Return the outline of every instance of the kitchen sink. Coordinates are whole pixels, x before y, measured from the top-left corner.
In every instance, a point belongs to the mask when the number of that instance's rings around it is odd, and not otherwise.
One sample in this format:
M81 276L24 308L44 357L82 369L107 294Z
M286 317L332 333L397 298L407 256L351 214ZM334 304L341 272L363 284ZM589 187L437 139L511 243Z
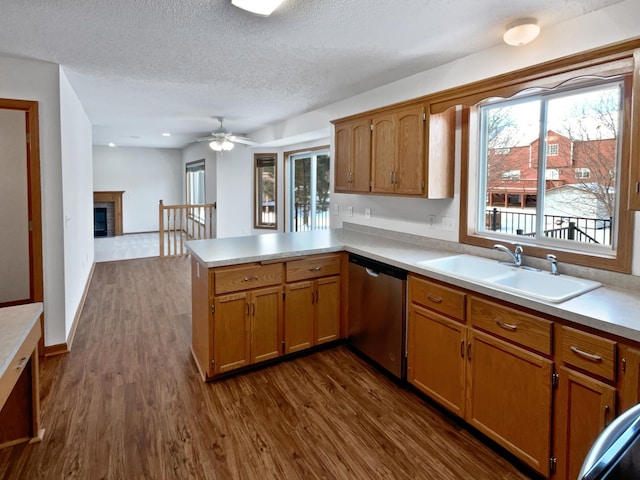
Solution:
M440 272L458 278L471 281L524 296L552 303L559 303L592 290L602 285L598 282L565 275L552 275L546 271L534 271L502 264L497 261L469 255L463 254L437 259L417 262L418 266L426 269Z

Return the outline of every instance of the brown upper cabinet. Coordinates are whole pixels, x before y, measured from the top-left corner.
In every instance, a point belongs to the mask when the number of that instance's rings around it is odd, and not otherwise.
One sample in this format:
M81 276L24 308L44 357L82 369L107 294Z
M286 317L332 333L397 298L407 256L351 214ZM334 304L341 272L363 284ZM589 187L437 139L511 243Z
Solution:
M335 164L335 192L369 193L370 189L371 155L371 120L369 116L339 123L335 127L335 148L337 160Z
M453 191L455 110L429 117L423 101L382 109L347 119L335 121L335 191L341 193L367 193L436 198L453 198ZM433 132L433 136L429 138L429 132Z

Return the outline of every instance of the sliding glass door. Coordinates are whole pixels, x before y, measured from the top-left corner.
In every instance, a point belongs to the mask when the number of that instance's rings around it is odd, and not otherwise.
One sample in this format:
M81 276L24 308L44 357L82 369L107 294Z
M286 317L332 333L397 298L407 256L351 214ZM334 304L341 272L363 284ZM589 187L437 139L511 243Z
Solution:
M325 229L329 228L330 197L329 150L317 150L311 152L289 155L290 176L289 216L289 227L291 232Z

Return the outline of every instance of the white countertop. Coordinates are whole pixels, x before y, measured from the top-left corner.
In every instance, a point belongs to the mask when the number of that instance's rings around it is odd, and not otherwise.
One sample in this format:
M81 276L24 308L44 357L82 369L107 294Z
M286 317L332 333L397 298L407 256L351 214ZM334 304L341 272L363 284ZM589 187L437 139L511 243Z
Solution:
M32 303L30 304L0 308L0 377L3 376L9 367L10 363L22 345L43 311L43 303Z
M189 241L186 247L196 259L207 268L260 261L283 259L298 256L330 252L345 251L362 255L427 277L446 282L468 290L506 301L580 325L593 328L640 343L640 292L612 287L605 285L597 289L559 304L553 304L527 298L491 287L450 277L441 273L415 265L419 261L453 255L458 253L347 229L334 229L299 233L276 233L242 237Z

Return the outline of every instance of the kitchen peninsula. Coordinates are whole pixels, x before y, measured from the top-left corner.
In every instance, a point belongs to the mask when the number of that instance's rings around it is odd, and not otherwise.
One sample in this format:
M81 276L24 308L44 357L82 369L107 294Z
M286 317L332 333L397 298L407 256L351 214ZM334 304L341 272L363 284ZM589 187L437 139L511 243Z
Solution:
M427 266L422 262L463 253L499 259L499 253L490 250L345 223L342 229L191 241L186 244L192 256L192 353L204 381L318 345L346 338L348 315L348 255L352 253L408 271L407 306L407 382L508 450L540 474L556 479L573 478L596 435L619 414L640 401L640 327L635 320L640 301L635 291L637 278L580 267L562 266L574 275L598 280L605 285L561 303L548 303L484 284L455 278ZM525 257L524 263L547 269L543 260Z

